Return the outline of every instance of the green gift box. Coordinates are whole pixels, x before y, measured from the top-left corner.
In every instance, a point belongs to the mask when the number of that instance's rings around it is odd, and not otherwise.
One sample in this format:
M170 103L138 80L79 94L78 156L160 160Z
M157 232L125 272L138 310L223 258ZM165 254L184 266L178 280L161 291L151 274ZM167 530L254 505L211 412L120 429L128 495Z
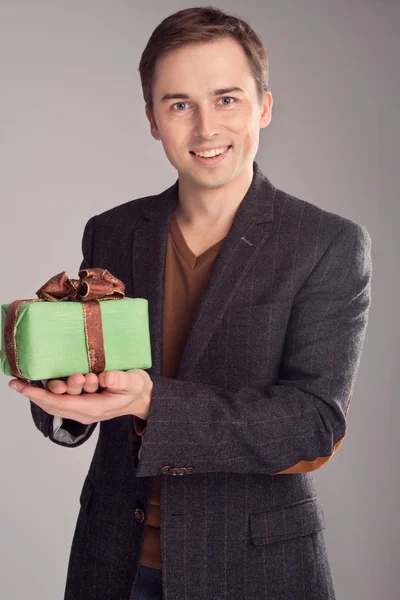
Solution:
M147 369L152 367L147 298L124 298L125 285L105 269L84 269L79 272L80 280L68 279L65 271L53 277L37 292L39 299L21 300L1 305L2 327L1 368L4 374L30 380L37 380L67 377L75 373L86 374L90 372L98 373L111 370Z

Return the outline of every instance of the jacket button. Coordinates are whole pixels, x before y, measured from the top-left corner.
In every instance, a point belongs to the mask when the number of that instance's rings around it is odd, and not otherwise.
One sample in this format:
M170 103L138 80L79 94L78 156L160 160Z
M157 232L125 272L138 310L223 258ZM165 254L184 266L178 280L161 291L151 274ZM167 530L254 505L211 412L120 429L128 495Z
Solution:
M170 469L170 474L174 476L181 475L185 474L184 473L182 469L183 468L175 467Z
M144 518L145 520L145 515L143 510L141 509L135 509L135 518L138 523L143 522Z
M164 474L169 472L172 467L168 465L166 465L161 468L159 472L161 473L159 474Z

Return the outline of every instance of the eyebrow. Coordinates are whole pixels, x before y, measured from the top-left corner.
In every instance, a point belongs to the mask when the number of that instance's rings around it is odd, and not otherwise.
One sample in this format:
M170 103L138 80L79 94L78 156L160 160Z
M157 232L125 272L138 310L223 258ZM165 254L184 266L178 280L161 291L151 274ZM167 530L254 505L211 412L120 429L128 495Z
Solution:
M222 95L233 92L241 92L245 93L244 90L239 87L232 87L228 88L223 88L215 90L210 94L213 96L217 96ZM188 99L191 97L187 94L183 93L170 93L164 95L161 100L161 102L165 102L172 99Z

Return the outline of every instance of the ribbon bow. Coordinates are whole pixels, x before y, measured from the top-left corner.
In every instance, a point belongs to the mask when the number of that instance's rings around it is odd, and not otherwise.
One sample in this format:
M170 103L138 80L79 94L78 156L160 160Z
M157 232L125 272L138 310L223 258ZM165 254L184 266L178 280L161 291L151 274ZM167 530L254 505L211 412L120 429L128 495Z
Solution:
M52 302L59 301L73 301L82 303L84 329L86 342L89 371L98 374L104 371L106 366L102 325L101 311L99 300L117 300L125 298L125 284L120 280L112 275L108 270L99 268L80 269L78 279L69 279L66 272L64 271L50 278L36 293L39 299L21 300L16 300L9 305L7 312L4 330L5 344L7 359L11 373L16 377L27 380L22 374L19 367L18 352L16 341L16 329L19 307L27 303L48 301Z
M66 300L86 302L93 300L125 298L125 284L120 280L113 276L108 270L99 268L79 270L79 279L69 279L66 272L64 271L50 278L35 294L40 298L47 301L62 301Z

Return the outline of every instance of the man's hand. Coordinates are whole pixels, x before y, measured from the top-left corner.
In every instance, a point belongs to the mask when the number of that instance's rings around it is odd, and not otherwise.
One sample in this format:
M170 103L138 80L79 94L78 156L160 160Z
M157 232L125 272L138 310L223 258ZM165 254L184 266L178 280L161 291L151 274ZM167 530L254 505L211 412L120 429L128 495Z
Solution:
M98 375L91 373L85 375L78 373L71 375L65 382L60 379L47 380L45 390L28 384L23 380L17 378L10 381L9 386L27 397L49 414L75 420L83 424L89 424L126 415L135 415L147 421L149 413L153 383L148 373L140 369L132 369L126 372L120 371L112 371L104 372Z

